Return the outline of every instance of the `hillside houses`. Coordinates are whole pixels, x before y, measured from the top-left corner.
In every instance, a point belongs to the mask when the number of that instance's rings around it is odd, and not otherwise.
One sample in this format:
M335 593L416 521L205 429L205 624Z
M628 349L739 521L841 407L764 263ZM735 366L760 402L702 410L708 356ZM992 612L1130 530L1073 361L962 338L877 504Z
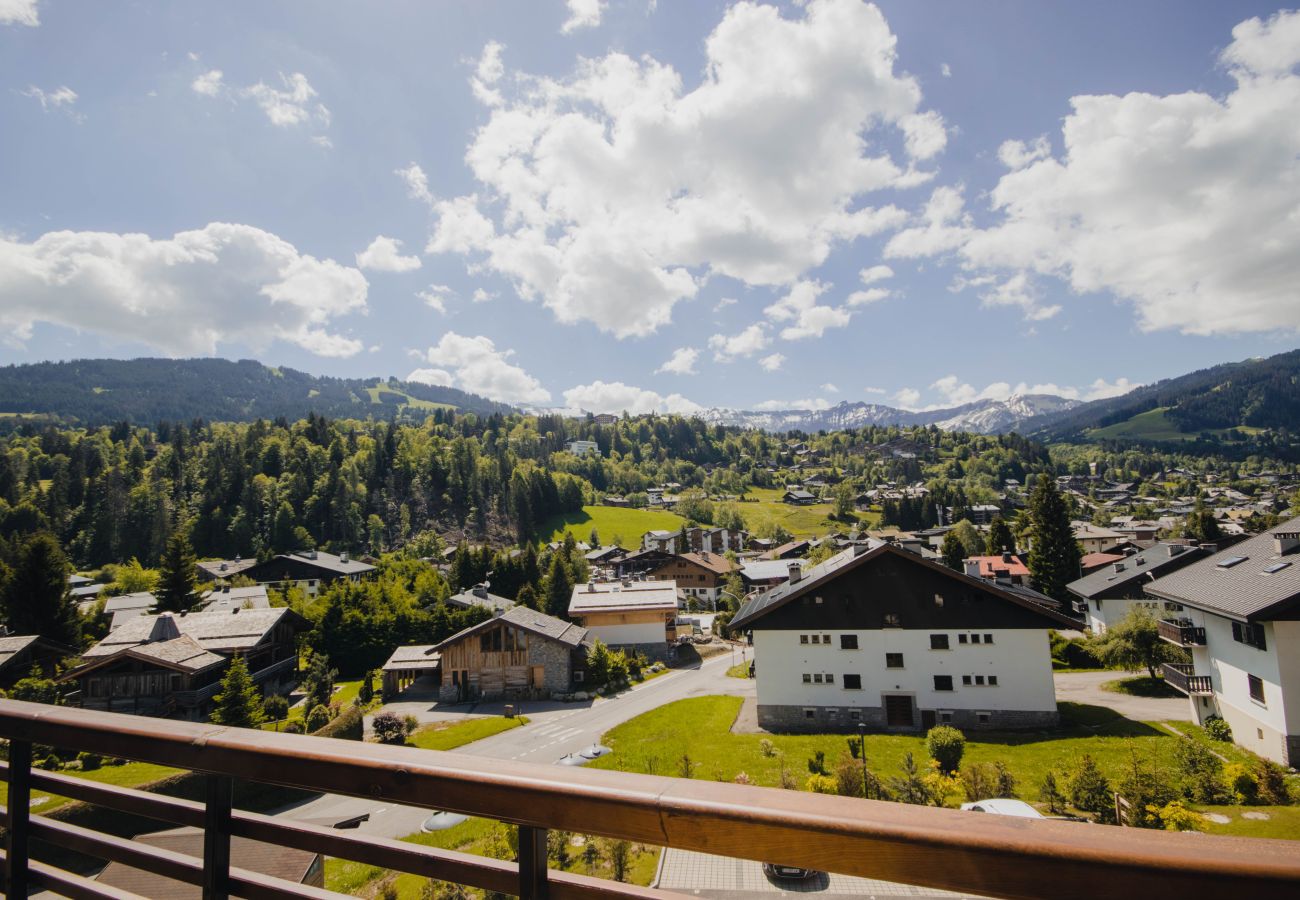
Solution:
M287 554L280 554L269 560L244 569L241 574L259 584L280 587L287 584L301 588L308 596L315 597L322 588L338 580L358 581L375 571L375 566L351 558L348 553L335 554L314 550L305 550Z
M1067 590L1077 598L1076 609L1085 616L1085 624L1095 634L1104 634L1108 628L1122 620L1135 605L1159 616L1165 604L1148 595L1145 589L1153 580L1172 573L1203 558L1207 552L1201 548L1181 543L1160 543L1137 554L1121 554L1110 563L1067 585Z
M672 581L684 596L698 600L715 607L729 575L740 568L724 556L707 552L678 554L646 572L646 578L652 581Z
M679 607L678 584L670 579L652 581L617 581L604 583L590 582L574 586L567 613L569 618L583 626L592 640L599 639L609 646L641 650L649 656L661 656L667 645L676 640L675 624Z

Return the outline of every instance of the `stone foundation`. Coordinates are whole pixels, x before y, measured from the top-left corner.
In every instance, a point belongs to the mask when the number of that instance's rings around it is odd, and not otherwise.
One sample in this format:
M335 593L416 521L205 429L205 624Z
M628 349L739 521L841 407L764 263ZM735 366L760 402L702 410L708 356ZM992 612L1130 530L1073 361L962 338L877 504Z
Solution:
M843 732L856 734L860 721L872 732L920 732L924 731L921 711L915 709L912 728L891 727L887 725L884 707L844 707L765 705L760 704L757 708L758 727L771 732L810 733ZM999 710L978 711L957 709L951 711L951 718L944 722L936 711L934 724L949 724L964 731L1044 730L1056 727L1060 723L1057 710L1045 711ZM988 712L987 721L981 721L978 712ZM1300 738L1296 748L1300 751Z

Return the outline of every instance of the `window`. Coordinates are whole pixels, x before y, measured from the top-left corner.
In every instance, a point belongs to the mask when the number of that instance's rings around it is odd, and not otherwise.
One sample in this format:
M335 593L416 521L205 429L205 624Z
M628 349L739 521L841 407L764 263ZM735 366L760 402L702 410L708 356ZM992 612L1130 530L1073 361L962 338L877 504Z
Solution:
M812 679L810 673L804 673L802 677L803 683L807 684L810 683Z
M973 634L969 637L971 637L971 644L981 644L981 636L978 634Z
M819 673L815 673L813 676L813 681L815 684L819 684L823 683L823 676Z
M811 643L816 645L820 645L820 635L815 634L811 636Z
M831 645L831 636L828 634L822 634L822 643L825 645Z
M576 683L580 683L584 681L585 673L583 670L575 670L573 674L573 681Z
M958 640L959 644L968 644L968 635L963 633L958 635Z
M834 675L830 673L824 674L824 679L825 683L830 684L834 684Z
M896 669L900 669L904 667L904 655L901 653L886 653L886 662L887 668Z
M861 711L857 709L849 709L848 716L851 721L859 721L861 718Z
M804 645L809 644L809 636L805 634L800 634L800 643Z
M984 644L993 644L993 634L984 634Z
M1221 561L1216 564L1218 568L1225 569L1233 567L1247 560L1248 556L1231 556Z
M840 636L840 649L845 650L859 650L857 634L845 634Z
M933 650L949 650L949 636L946 634L930 634L930 648Z
M994 675L990 675L988 678L988 684L991 686L997 686L998 682L998 676Z
M944 675L935 675L933 679L935 691L953 691L953 683L952 676Z
M979 724L989 724L991 720L991 713L987 712L977 712L977 720Z
M845 674L843 677L843 687L847 690L861 690L861 678L860 674Z
M941 710L937 712L938 720L941 724L951 724L953 717L953 713L949 710Z
M944 604L944 599L942 594L936 593L934 596L934 602L936 607L942 608Z
M1263 623L1246 623L1232 622L1233 640L1263 650L1267 650Z
M1252 675L1248 675L1248 683L1249 693L1252 700L1261 704L1265 704L1264 682L1259 677Z
M885 613L883 619L883 627L901 627L901 621L899 615L896 613Z
M972 676L968 675L962 675L962 682L963 686L968 686L972 685Z
M977 675L974 680L977 686L983 686L985 683L985 677L981 675Z
M807 719L814 719L816 715L816 710L813 708L804 708L804 717Z

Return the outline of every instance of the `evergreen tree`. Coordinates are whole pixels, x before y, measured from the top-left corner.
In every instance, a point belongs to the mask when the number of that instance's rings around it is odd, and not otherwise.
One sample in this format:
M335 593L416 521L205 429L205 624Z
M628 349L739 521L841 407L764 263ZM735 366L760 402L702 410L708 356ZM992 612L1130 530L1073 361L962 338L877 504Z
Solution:
M1029 502L1028 512L1032 545L1028 566L1038 590L1056 599L1066 599L1065 585L1080 577L1081 550L1074 538L1068 508L1053 479L1044 473L1039 479Z
M161 562L157 592L157 607L159 611L183 612L191 609L199 599L196 569L196 556L184 529L177 526L169 539Z
M986 551L987 555L999 555L1006 551L1014 553L1016 549L1015 538L1009 526L1001 516L995 516L992 522L987 536Z
M1184 536L1199 542L1214 542L1220 539L1222 534L1218 523L1212 511L1206 507L1203 501L1198 499L1192 513L1188 515L1184 527Z
M307 697L305 707L310 709L318 705L328 706L333 692L333 684L338 671L330 667L329 659L324 653L311 653L308 663L307 670L300 685Z
M81 643L81 624L76 605L68 593L67 584L68 562L56 539L49 534L39 533L27 539L20 547L13 567L0 584L0 605L11 633L17 635L38 635L80 650Z
M567 618L567 612L572 596L573 586L568 567L565 562L563 553L555 553L552 557L550 567L546 581L545 602L544 613L559 618Z
M213 723L232 727L257 728L265 721L261 694L251 678L244 657L236 655L232 660L221 682L221 692L213 698L214 708L210 718Z
M963 562L966 557L966 548L955 531L949 531L944 537L941 548L941 554L943 563L950 568L959 571L963 571Z

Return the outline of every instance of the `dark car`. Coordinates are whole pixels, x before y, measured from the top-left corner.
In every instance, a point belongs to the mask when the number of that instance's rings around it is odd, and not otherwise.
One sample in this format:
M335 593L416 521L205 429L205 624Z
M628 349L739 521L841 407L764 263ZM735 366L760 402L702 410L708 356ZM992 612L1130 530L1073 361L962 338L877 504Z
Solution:
M816 870L778 864L763 863L763 873L770 878L785 880L805 880L818 874Z

